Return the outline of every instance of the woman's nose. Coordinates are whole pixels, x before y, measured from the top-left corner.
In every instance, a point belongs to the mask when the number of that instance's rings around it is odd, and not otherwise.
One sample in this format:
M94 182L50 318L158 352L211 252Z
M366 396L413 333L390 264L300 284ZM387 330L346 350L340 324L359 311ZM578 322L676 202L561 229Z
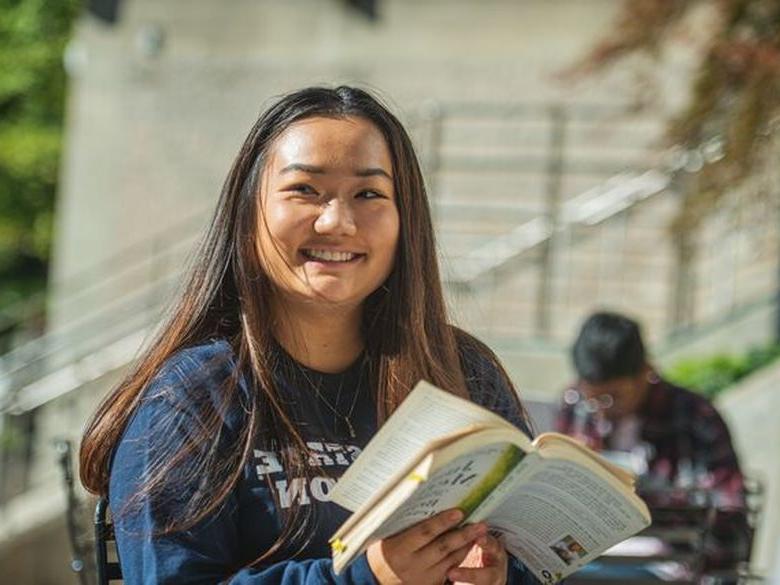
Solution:
M314 226L315 231L320 234L349 235L354 235L357 230L354 214L350 204L335 198L325 203L320 214L315 221Z

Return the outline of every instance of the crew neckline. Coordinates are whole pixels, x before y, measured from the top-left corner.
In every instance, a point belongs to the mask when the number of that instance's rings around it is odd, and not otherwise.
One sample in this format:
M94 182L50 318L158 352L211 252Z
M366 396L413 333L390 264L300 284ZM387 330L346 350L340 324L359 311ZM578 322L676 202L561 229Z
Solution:
M293 378L301 378L313 384L317 384L321 390L327 393L336 392L343 387L358 382L361 375L365 376L365 371L367 367L367 355L364 348L353 362L340 372L325 372L306 366L291 356L283 346L274 338L273 343L281 364Z

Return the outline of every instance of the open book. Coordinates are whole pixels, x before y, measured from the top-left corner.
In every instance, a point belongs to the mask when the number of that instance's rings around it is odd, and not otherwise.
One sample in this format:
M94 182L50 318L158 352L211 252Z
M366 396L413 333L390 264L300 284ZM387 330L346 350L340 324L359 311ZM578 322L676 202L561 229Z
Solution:
M650 514L644 502L634 493L634 475L610 463L571 438L555 433L543 433L533 442L509 422L479 406L421 381L338 482L331 495L332 501L354 512L330 540L335 571L339 573L374 541L393 535L445 509L457 507L465 511L465 523L485 521L509 552L526 565L543 583L553 583L572 573L614 545L650 525Z

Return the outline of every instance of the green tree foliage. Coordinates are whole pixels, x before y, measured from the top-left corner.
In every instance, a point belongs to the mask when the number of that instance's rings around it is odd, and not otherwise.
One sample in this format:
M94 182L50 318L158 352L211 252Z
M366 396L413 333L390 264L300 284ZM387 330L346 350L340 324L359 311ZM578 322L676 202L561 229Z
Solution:
M63 64L63 53L75 18L79 11L81 0L0 0L0 309L44 288L51 240L52 220L62 140L66 79Z
M766 346L755 347L743 354L720 354L704 357L681 360L665 371L665 375L670 381L698 391L711 398L748 375L775 361L780 355L780 345L774 343Z
M705 152L713 142L722 144L722 154L699 171L697 188L686 195L682 212L676 223L677 232L689 231L712 209L725 191L749 176L757 164L770 158L770 137L780 129L780 0L625 0L610 33L572 71L588 72L601 68L635 52L661 56L663 46L684 30L686 19L694 9L706 8L715 17L706 30L706 42L691 82L689 103L670 124L668 135L670 142L690 152Z

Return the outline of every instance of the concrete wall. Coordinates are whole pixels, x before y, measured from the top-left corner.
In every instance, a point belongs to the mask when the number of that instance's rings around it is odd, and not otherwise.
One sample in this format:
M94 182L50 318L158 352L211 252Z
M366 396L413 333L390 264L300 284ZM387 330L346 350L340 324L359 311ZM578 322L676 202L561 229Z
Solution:
M4 583L24 585L77 585L79 581L77 574L71 571L70 564L72 558L64 516L61 511L54 519L27 531L17 539L0 548L0 573Z
M780 460L777 449L780 444L780 426L777 421L780 410L780 363L758 372L721 396L717 402L718 408L730 426L743 469L763 482L765 490L765 499L758 529L752 561L758 572L766 574L770 569L778 569L776 553L780 544Z

